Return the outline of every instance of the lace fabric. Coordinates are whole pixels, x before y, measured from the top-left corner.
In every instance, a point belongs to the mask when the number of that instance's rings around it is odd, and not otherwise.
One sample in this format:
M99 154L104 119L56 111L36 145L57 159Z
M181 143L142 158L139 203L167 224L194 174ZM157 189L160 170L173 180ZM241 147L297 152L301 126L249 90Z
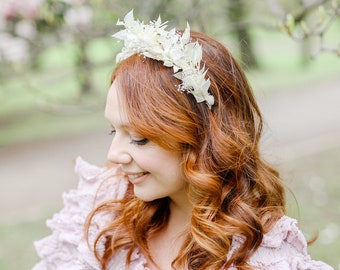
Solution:
M248 263L252 266L262 269L275 270L279 269L286 270L332 270L333 268L323 262L312 260L307 251L307 242L304 236L297 226L297 221L287 216L282 216L277 222L271 230L265 234L262 242L260 246L249 260ZM240 246L243 242L244 238L240 236L234 236L232 244L232 248L228 256L230 257Z
M32 270L63 270L67 269L74 270L100 270L101 268L92 251L89 247L84 236L84 225L87 217L94 207L104 201L112 199L119 199L123 197L126 191L128 182L118 175L120 172L118 167L109 169L97 167L86 162L81 157L76 158L75 171L79 177L78 188L63 194L64 208L58 213L54 214L53 219L47 220L46 225L53 231L50 235L34 243L36 249L39 256L42 260ZM115 217L103 215L94 219L89 231L89 238L90 246L94 241L100 230ZM104 247L102 242L102 249Z

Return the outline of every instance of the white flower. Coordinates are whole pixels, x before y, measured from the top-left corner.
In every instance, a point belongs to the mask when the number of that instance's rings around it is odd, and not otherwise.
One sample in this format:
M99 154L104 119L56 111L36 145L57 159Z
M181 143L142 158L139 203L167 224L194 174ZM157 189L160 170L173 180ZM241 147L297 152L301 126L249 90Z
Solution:
M35 24L30 20L22 20L18 22L17 22L15 26L15 33L19 36L27 39L32 40L36 37L37 33L37 30Z
M4 33L0 33L0 61L2 60L7 61L13 63L22 63L27 61L28 59L29 53L29 47L27 41L22 38L18 37L14 37L8 34Z
M181 36L175 29L168 31L164 29L167 27L167 21L162 23L160 17L155 21L151 21L148 25L134 19L133 10L125 16L123 21L118 20L117 24L126 27L112 36L124 42L124 46L121 51L116 57L116 61L120 62L134 54L139 53L149 58L162 61L165 66L174 68L174 76L183 82L179 85L179 90L187 92L193 95L198 103L205 101L210 109L214 102L214 97L209 93L210 79L205 79L206 73L205 68L200 69L202 57L202 47L196 42L190 42L190 28L189 23Z

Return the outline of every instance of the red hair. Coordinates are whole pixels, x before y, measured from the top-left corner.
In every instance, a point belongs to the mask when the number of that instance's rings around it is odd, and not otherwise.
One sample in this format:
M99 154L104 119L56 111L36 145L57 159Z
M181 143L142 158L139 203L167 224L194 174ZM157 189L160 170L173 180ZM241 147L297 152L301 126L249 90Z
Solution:
M193 207L191 223L185 242L173 264L176 269L219 269L233 265L239 269L250 269L246 262L261 244L264 235L285 212L284 189L277 172L263 161L259 153L259 143L262 127L262 118L250 87L243 72L228 50L217 41L201 33L191 32L191 38L202 46L203 52L202 64L208 69L207 76L211 80L210 92L214 97L215 103L211 109L204 103L197 103L193 96L178 90L176 86L181 82L173 76L173 69L164 67L162 62L153 60L139 55L134 55L121 62L112 75L112 82L117 81L120 88L121 99L126 109L129 120L137 134L148 139L169 150L182 152L183 168L187 181L188 195ZM129 247L130 255L137 246L150 258L147 241L148 237L163 228L167 223L170 214L168 197L151 202L145 202L135 197L130 190L122 201L104 203L92 213L89 220L100 211L115 211L118 217L98 236L97 242L103 237L107 237L105 254L100 257L97 251L97 256L101 261L104 269L111 255L122 247ZM236 235L243 235L245 240L242 246L227 260L227 255L230 250L232 237ZM128 255L127 263L131 262Z

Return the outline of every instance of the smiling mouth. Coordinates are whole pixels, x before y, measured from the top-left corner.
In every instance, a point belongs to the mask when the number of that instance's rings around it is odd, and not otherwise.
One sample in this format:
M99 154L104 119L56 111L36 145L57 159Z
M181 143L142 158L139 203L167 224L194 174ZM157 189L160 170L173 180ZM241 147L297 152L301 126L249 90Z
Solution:
M140 173L130 174L127 175L129 180L131 184L135 185L142 184L147 178L149 174L149 172L144 172Z
M130 180L134 180L139 178L149 173L147 172L141 172L143 173L129 174L128 173L128 177Z

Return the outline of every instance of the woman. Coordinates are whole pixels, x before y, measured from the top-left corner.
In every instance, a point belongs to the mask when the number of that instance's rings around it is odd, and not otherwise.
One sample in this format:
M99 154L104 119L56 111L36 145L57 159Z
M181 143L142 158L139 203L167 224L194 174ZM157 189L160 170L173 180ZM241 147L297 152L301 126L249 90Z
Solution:
M45 254L40 254L44 259L35 269L59 269L60 265L77 269L285 269L332 269L327 264L311 260L307 252L307 244L295 221L285 215L284 187L276 171L265 163L260 155L258 147L262 126L262 118L246 77L228 50L215 40L201 33L191 32L188 27L184 32L166 30L160 19L147 25L135 20L131 11L120 24L126 28L114 35L125 42L122 51L117 57L119 64L113 74L105 111L106 117L111 125L113 140L108 153L109 169L100 169L92 166L79 159L77 165L82 181L79 189L67 198L77 205L72 205L66 200L66 208L49 223L54 230L54 237L37 242L37 247L40 252L47 246L58 246L58 255L51 249ZM82 216L75 222L64 222L72 212L74 217ZM78 233L85 221L85 237ZM77 237L68 238L71 231L76 232ZM67 254L74 254L66 260ZM89 204L93 199L96 204Z

